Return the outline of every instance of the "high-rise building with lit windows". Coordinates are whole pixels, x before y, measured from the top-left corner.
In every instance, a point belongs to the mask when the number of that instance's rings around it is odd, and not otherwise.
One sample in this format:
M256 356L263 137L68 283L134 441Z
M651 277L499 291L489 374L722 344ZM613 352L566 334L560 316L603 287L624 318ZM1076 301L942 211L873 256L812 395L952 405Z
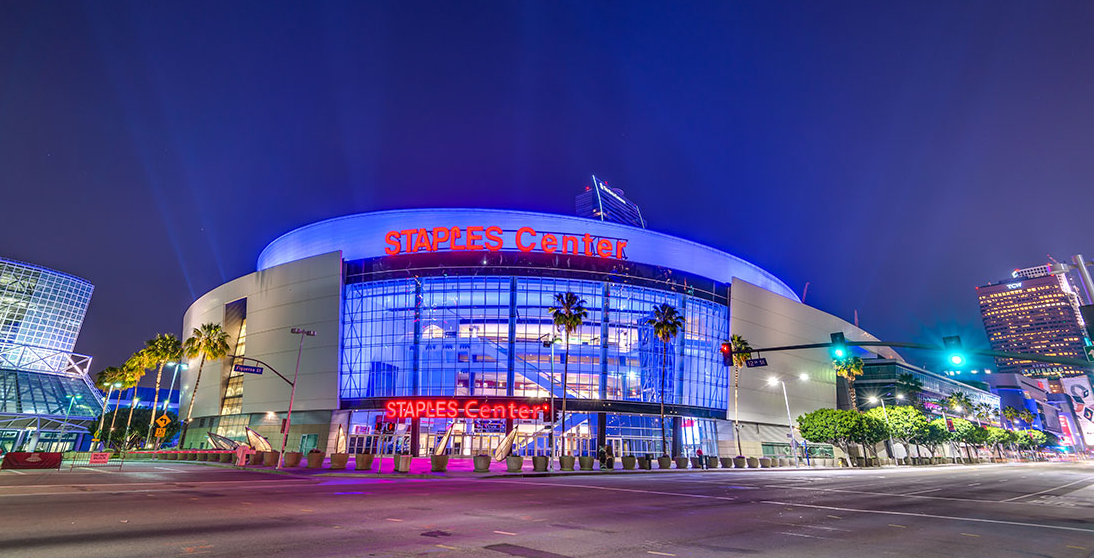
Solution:
M575 206L576 212L579 216L604 221L623 224L642 228L646 228L646 222L642 216L640 208L624 196L623 190L610 187L594 175L592 178L593 184L575 198Z
M1078 293L1071 285L1066 274L1067 269L1051 265L1014 270L1011 279L976 287L983 322L993 351L1027 353L1084 360L1084 345L1089 343L1085 336L1083 321L1079 311L1080 301ZM1002 358L996 358L998 373L1016 373L1032 376L1056 377L1086 373L1085 369L1068 365Z

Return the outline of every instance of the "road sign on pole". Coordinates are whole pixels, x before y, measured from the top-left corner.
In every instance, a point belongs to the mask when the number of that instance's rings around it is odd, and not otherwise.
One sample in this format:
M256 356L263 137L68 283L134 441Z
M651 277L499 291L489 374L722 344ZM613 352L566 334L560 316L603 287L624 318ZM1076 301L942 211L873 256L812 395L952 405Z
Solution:
M1089 346L1085 346L1084 349L1086 357L1088 361L1094 362L1094 345Z
M255 374L262 374L264 369L260 366L256 366L239 364L235 364L232 369L236 372Z
M746 360L746 367L748 368L759 367L763 367L768 365L766 358L755 358Z
M155 422L161 429L166 427L172 420L165 414L157 418Z
M166 436L166 428L162 427L158 427L154 429L154 436L158 438L162 438Z

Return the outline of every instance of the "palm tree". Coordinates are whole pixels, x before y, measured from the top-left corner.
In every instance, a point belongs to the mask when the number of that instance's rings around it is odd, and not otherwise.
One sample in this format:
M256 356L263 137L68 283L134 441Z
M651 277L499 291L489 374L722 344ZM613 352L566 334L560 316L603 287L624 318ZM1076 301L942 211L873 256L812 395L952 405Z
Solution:
M1024 422L1027 428L1031 428L1035 419L1034 415L1027 409L1023 409L1018 415L1018 418Z
M189 358L195 358L200 357L200 362L189 404L187 414L183 425L178 447L183 449L189 425L191 421L193 408L204 364L206 359L217 360L227 355L229 351L228 335L219 324L207 323L193 329L191 336L185 342L183 346L183 353Z
M961 413L972 413L974 410L974 406L969 396L963 392L957 391L950 394L945 400L946 406Z
M142 352L147 360L146 365L157 368L154 399L149 423L146 447L151 447L153 428L156 417L156 413L163 369L168 362L180 360L182 353L182 344L173 334L159 334L153 339L146 341L146 346Z
M1007 420L1010 425L1011 430L1015 430L1014 421L1019 417L1020 413L1014 406L1008 406L1003 409L1002 414Z
M923 384L921 380L911 373L903 373L898 376L895 385L896 391L905 395L907 401L914 406L919 406L921 402L920 397L923 391Z
M132 368L124 365L120 368L115 368L117 371L116 382L121 384L118 388L118 393L112 418L110 428L104 440L108 443L111 438L114 430L117 413L118 408L123 391L133 388L137 386L144 373L143 368Z
M664 412L666 374L668 359L668 348L670 344L685 326L685 320L672 305L662 303L653 308L654 314L652 318L647 319L646 325L652 326L654 333L662 343L662 352L660 386L660 421L662 445L662 456L668 456L665 429L665 410Z
M752 349L748 342L740 335L735 334L730 337L730 343L733 354L732 358L733 366L734 412L734 418L735 438L737 442L738 450L738 457L743 457L743 453L739 426L738 399L740 371L746 364L747 360L751 358Z
M857 395L853 385L856 378L864 373L863 369L864 365L863 361L860 357L852 355L841 359L834 359L833 364L837 375L844 378L847 382L851 409L858 410L857 401Z
M97 437L101 442L103 440L102 433L106 414L109 412L110 403L109 399L114 389L119 388L124 385L123 378L123 370L117 367L107 367L96 375L95 384L98 389L106 392L106 397L105 406L99 422ZM120 389L119 396L118 401L120 401Z
M585 307L586 301L572 292L554 294L555 306L548 308L548 312L552 317L555 328L564 334L564 373L562 383L563 394L562 407L562 430L563 446L568 452L566 427L567 405L567 396L569 337L581 327L589 312Z
M126 374L131 383L130 387L134 388L131 398L131 402L125 434L122 441L122 451L128 450L129 434L133 412L138 401L136 394L135 388L146 373L147 357L142 349L130 357L123 366Z

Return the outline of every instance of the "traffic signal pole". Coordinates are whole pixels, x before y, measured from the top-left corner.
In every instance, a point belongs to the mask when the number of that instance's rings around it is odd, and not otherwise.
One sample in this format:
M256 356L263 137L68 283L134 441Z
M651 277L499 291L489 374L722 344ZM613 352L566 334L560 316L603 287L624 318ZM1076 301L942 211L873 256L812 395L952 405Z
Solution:
M1054 357L1035 354L977 350L962 350L966 353L982 356L1015 359L1066 365L1094 370L1094 363L1084 360L1061 357ZM933 345L899 342L865 341L846 341L845 346L872 347L885 347L906 348L942 352L949 351L950 349ZM834 344L830 342L819 343L760 348L752 348L749 352L756 354L767 352L774 352L823 348L830 348ZM734 354L731 347L730 355Z

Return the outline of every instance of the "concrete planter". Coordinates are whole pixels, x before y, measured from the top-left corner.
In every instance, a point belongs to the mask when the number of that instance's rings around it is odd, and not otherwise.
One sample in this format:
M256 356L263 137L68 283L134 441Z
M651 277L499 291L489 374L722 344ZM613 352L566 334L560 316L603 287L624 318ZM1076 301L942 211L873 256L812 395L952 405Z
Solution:
M685 457L677 457L672 459L673 460L677 469L685 469L688 467L689 459Z
M260 451L256 451L251 457L247 464L252 465L258 466L264 464L264 452Z
M321 467L325 458L325 453L323 452L310 451L307 456L307 468L313 469Z
M706 459L708 468L715 469L719 467L720 462L718 457L709 456L704 459Z
M593 469L594 458L590 456L579 456L578 459L581 471L592 471Z
M782 467L788 467L792 465L792 460L788 458L778 458L778 464L775 466Z
M697 469L703 469L703 458L699 457L691 457L690 460L692 468Z
M280 456L280 453L276 451L271 451L269 452L263 452L262 455L261 464L268 467L277 467Z
M170 453L166 454L166 459L169 460L178 460L179 458L179 454L177 453Z
M728 469L734 467L733 458L727 457L718 458L722 468L726 468Z
M355 470L371 470L375 454L368 454L360 453L355 455Z
M446 472L450 456L446 455L430 455L431 472Z
M506 457L507 472L521 472L523 467L524 458L521 456L511 456Z
M214 454L206 452L201 453L199 459L201 461L207 462L211 460L214 456Z
M348 462L349 454L347 453L332 453L330 457L330 469L335 470L342 470L346 468Z
M635 456L623 456L622 459L623 470L634 470L637 464L637 460Z
M652 462L650 458L644 457L636 457L637 465L638 469L646 470L650 470L652 467Z
M411 465L412 457L408 455L396 455L394 461L394 466L395 472L400 473L408 473Z
M473 457L474 468L474 472L488 472L490 467L491 459L490 455L477 455Z
M549 461L549 456L533 456L532 458L533 470L536 472L546 472Z
M748 468L760 468L760 462L758 458L748 457L746 461Z
M303 455L301 452L285 452L284 457L284 467L298 467L302 461Z
M672 465L672 459L666 456L662 456L657 458L658 468L661 469L669 469Z
M219 463L232 463L232 461L235 456L233 453L221 453L219 456Z
M564 455L559 458L560 468L565 471L574 471L575 462L576 460L574 456L568 455Z
M771 468L772 466L772 462L771 458L759 458L760 466L762 468Z
M734 468L742 468L742 469L747 467L747 458L743 457L736 457L732 459Z

